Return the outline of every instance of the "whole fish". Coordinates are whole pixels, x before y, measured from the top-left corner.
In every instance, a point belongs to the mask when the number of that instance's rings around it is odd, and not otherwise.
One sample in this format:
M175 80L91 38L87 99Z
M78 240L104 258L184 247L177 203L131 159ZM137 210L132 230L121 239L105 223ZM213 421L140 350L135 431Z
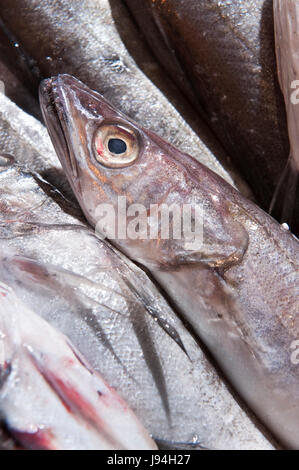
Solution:
M92 370L85 360L65 337L23 304L7 285L0 282L0 414L11 434L20 444L30 449L66 450L141 449L156 449L156 446L127 405L103 380L99 374Z
M149 269L187 321L204 342L236 389L254 411L286 446L298 449L299 397L299 371L296 357L299 331L298 314L299 290L298 267L298 240L286 229L235 190L222 179L187 154L182 153L156 135L140 126L117 110L104 97L67 74L43 82L40 90L42 111L55 148L81 207L90 223L98 228L101 235L110 237L115 245L128 256ZM151 209L160 210L163 203L166 207L191 205L194 226L196 212L200 212L202 222L193 241L200 245L192 245L188 231L186 237L164 237L159 224L155 238L147 234L156 225ZM124 232L118 230L124 221L110 215L119 213L120 196L129 207ZM144 231L144 219L132 218L144 208L146 226ZM106 210L105 224L99 226ZM174 226L175 215L168 222ZM180 211L179 222L184 217Z
M82 219L81 211L54 187L36 173L25 171L7 155L0 157L0 280L13 288L18 298L30 309L37 313L68 338L87 360L130 406L148 430L162 447L192 448L243 449L268 449L273 447L258 429L250 413L244 412L201 349L145 273L106 243L100 240ZM42 169L42 154L46 166L56 158L49 139L41 127L30 147L28 143L24 148L30 161L33 157ZM23 134L32 135L25 125L27 117L34 130L40 125L19 109L19 126L11 131L10 152L14 154L14 147L22 159L26 161L26 155L19 152ZM13 106L15 122L17 108Z
M175 82L204 117L223 144L228 154L253 191L260 205L268 212L272 200L272 213L282 222L288 222L297 235L299 230L298 220L299 198L289 187L288 178L296 182L296 176L288 164L289 148L285 110L277 79L274 45L274 35L272 2L267 0L238 0L232 1L206 0L146 0L142 2L135 0L125 0L156 56Z
M227 160L225 153L207 127L198 116L193 116L192 125L196 127L197 135L153 83L138 68L121 39L118 28L124 29L126 37L134 27L129 18L125 7L120 0L114 0L110 6L109 0L75 0L71 2L64 0L58 0L49 4L48 0L13 0L9 2L0 1L0 16L6 29L19 45L19 49L35 66L37 83L42 75L44 78L61 73L68 73L76 76L92 88L98 89L118 108L180 148L181 150L198 155L202 162L221 175L231 183L234 181L247 195L249 190L236 173L232 176L223 168L214 155L223 161ZM151 57L147 54L146 50L142 50L145 70L149 71L150 76L165 90L164 80ZM180 101L174 98L175 105ZM148 106L141 106L145 101ZM176 91L171 95L176 97Z
M284 217L287 221L292 205L292 201L296 198L296 194L299 190L298 178L299 170L299 153L298 142L299 144L298 122L299 114L297 93L296 86L298 89L299 67L298 53L299 41L299 30L298 11L299 6L298 2L290 0L282 1L278 0L274 0L273 4L274 10L276 48L279 82L284 95L288 119L288 127L290 143L290 154L288 164L280 184L285 184L286 179L288 188L286 202L284 207L285 215ZM278 186L276 198L278 198L282 190ZM298 218L298 211L296 215Z

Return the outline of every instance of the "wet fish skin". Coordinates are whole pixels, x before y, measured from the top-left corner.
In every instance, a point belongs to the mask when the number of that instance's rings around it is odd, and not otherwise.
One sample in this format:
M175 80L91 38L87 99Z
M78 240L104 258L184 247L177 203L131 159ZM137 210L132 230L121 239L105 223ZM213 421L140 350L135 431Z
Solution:
M7 28L15 35L28 56L32 58L38 68L38 75L46 78L59 73L68 73L76 76L92 88L98 89L116 106L137 121L168 140L182 150L192 154L197 154L201 161L229 181L236 184L249 195L248 189L236 172L231 176L219 163L212 152L224 160L224 153L201 119L193 117L193 123L196 122L198 137L165 97L139 69L125 47L119 35L113 15L123 15L121 2L112 10L109 0L75 0L71 2L64 0L58 0L49 6L48 0L13 0L9 2L0 2L0 15ZM148 67L157 67L148 59L150 63ZM146 101L147 106L141 106Z
M0 345L0 406L1 414L11 434L25 447L30 449L67 450L91 449L95 450L124 449L156 449L156 446L125 402L105 383L101 376L92 369L64 336L24 305L7 285L0 283L0 330L1 334Z
M252 189L258 202L264 210L269 211L271 201L275 202L272 208L274 216L281 222L288 222L297 235L299 230L297 217L299 206L298 194L290 198L289 185L284 181L279 197L273 199L282 175L287 166L289 151L287 124L283 100L278 86L274 48L272 0L239 0L230 2L214 0L193 1L187 0L147 0L143 2L136 0L125 0L127 4L158 59L193 104L200 112L221 141L236 167Z
M169 295L174 303L208 347L237 390L253 410L287 447L298 448L298 368L291 360L292 345L299 335L298 312L298 240L258 207L246 199L223 180L191 157L182 153L151 132L144 129L115 109L100 95L66 74L44 82L41 87L41 106L50 135L73 190L87 218L94 227L97 223L97 208L105 202L117 209L118 195L126 196L129 202L143 204L148 211L151 204L197 203L204 211L204 235L202 248L191 251L185 249L184 240L117 239L112 242L129 257L147 267ZM133 149L138 149L134 162L120 168L113 168L99 163L100 147L96 147L95 140L103 125L110 125L112 134L119 135L119 129L125 127L134 141Z
M53 150L52 145L45 127L36 119L23 111L12 101L4 94L0 93L0 126L1 130L0 137L0 154L10 154L25 169L32 172L36 172L51 183L65 195L69 201L70 211L72 205L76 205L68 182L62 170L58 159Z
M44 174L51 170L58 170L60 167L59 161L52 151L51 144L43 125L33 117L23 112L4 94L0 93L0 124L1 128L0 145L0 153L12 154L19 163L29 170Z
M145 273L109 245L100 241L91 228L86 225L81 212L58 191L36 173L29 173L9 159L0 158L0 280L10 286L25 305L38 314L69 339L88 361L130 406L151 434L160 442L174 443L177 448L191 443L199 448L236 449L270 449L274 446L265 438L251 418L242 409L197 343L183 325ZM19 122L19 126L11 130L10 153L17 152L23 162L27 156L20 151L24 135L30 135L30 125L36 129L31 117L13 107L15 120ZM47 166L54 157L54 152L41 127L35 138L23 148L29 158L42 163L42 155ZM0 108L10 109L7 98L0 104Z
M148 279L144 273L100 242L91 231L55 207L55 203L47 198L35 180L24 174L17 167L2 171L0 204L2 209L0 265L1 280L11 286L22 301L71 339L72 343L82 352L95 370L100 372L134 410L137 415L157 439L184 443L195 441L200 447L217 448L271 448L271 444L266 440L240 408L198 346ZM22 194L23 207L19 205L20 195L14 189L26 186ZM185 384L184 390L177 387L177 383ZM136 298L132 283L139 294ZM177 333L170 337L171 330Z

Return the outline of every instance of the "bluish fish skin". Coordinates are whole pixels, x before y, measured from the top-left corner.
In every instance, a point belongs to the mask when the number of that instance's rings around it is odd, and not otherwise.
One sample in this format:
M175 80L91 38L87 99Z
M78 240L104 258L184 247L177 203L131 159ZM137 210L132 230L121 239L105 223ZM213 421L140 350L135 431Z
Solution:
M254 204L247 200L232 187L189 155L182 153L156 135L140 126L115 109L99 94L67 74L43 82L40 90L42 110L52 141L78 201L90 223L94 226L98 223L97 208L107 202L116 209L119 195L125 196L130 203L140 203L149 211L151 204L197 204L204 212L203 245L192 251L186 249L183 240L176 240L116 238L112 242L130 258L144 265L152 274L168 294L181 313L208 347L239 393L258 416L287 447L295 448L299 446L298 366L292 360L292 349L299 336L298 309L298 240L287 230ZM111 154L103 135L107 128L114 138L125 139L128 145L127 157L130 164L115 164L115 155Z

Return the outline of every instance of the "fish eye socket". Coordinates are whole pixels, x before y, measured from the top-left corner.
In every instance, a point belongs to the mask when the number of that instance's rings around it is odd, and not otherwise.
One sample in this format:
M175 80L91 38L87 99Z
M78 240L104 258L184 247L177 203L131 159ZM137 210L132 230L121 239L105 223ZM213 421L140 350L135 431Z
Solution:
M94 144L95 150L95 157L99 163L111 168L119 168L128 166L134 162L137 158L139 153L139 145L138 138L135 132L131 129L119 124L102 124L97 130L95 134Z

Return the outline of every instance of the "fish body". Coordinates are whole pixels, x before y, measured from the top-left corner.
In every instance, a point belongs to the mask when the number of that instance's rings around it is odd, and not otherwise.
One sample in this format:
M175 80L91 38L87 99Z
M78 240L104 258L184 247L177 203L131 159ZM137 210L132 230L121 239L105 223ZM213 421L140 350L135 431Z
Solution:
M0 384L0 403L1 417L12 435L22 446L34 450L71 450L156 449L155 445L127 405L103 380L101 376L92 369L64 336L24 305L7 285L0 283Z
M38 173L43 178L49 182L54 184L56 189L60 190L70 201L73 196L68 182L57 157L53 151L52 145L47 132L45 128L37 119L21 110L6 94L0 92L0 126L1 130L0 137L0 155L5 155L1 164L4 164L6 154L8 157L8 161L12 159L23 166L24 170ZM74 206L74 200L69 204Z
M101 240L86 223L79 208L36 172L30 173L20 165L2 157L0 164L0 280L12 288L18 298L26 307L39 315L54 328L67 337L86 359L93 369L103 377L131 407L145 427L158 442L169 447L187 447L227 449L269 449L274 447L264 436L251 416L242 409L199 345L185 327L146 274L106 242ZM54 151L40 126L33 144L25 147L29 161L32 155L36 161L48 165L50 160L56 161ZM28 134L22 124L35 122L19 109L19 126L12 131L10 153L19 152L23 134ZM25 160L26 154L17 153ZM8 408L5 416L11 416Z
M187 0L147 0L143 2L136 0L125 1L159 61L208 123L223 144L227 153L232 159L236 167L252 189L258 202L264 210L269 211L272 202L272 211L279 221L289 223L295 233L298 234L298 193L291 190L286 178L292 173L288 165L289 147L285 109L277 78L274 42L274 32L272 2L263 0L239 0L231 2L214 0L193 1Z
M145 209L147 228L152 228L151 206L190 204L194 210L197 205L203 215L201 246L185 246L185 239L158 236L152 238L137 230L135 221L135 236L121 236L113 230L121 221L107 218L105 227L100 227L100 232L111 238L113 243L130 258L148 268L187 321L206 345L236 389L259 417L286 446L296 448L298 444L298 364L293 360L299 333L298 314L298 240L287 230L219 177L190 156L182 153L156 135L135 123L113 107L99 93L92 91L73 77L62 75L43 83L40 89L42 112L55 148L78 201L90 223L97 228L104 209L110 213L118 210L119 196L125 196L127 205L137 204ZM127 227L134 220L132 212Z

